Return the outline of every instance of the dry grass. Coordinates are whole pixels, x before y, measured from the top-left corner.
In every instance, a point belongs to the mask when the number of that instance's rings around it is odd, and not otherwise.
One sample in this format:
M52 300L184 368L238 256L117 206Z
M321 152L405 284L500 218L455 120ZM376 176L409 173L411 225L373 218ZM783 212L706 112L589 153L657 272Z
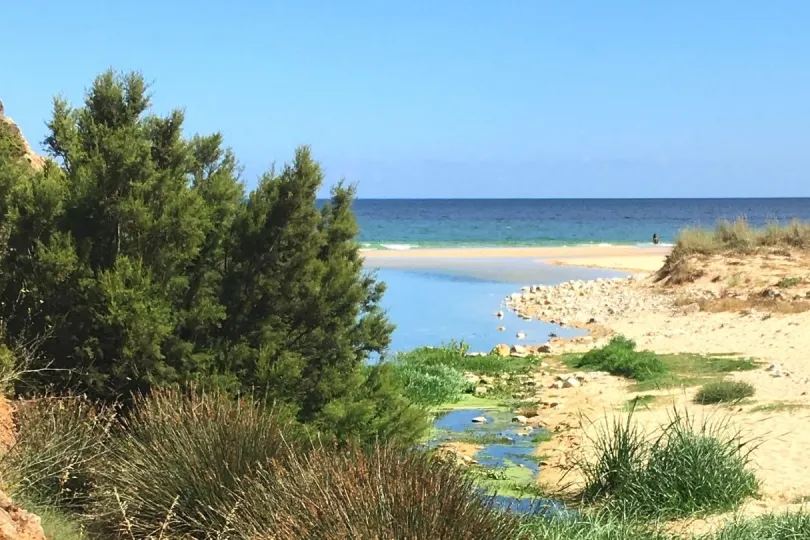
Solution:
M810 251L810 223L795 220L785 225L775 222L769 224L763 228L752 228L745 219L741 217L734 221L720 220L713 231L701 228L687 228L681 231L674 247L657 276L658 280L673 284L678 284L693 281L703 275L696 262L698 258L721 254L744 255L762 251L784 255L797 251Z
M801 313L810 311L810 302L806 301L791 301L754 297L743 298L739 297L722 297L709 299L691 300L687 303L698 303L702 311L713 313L726 312L740 312L748 310L754 310L772 313L791 314Z

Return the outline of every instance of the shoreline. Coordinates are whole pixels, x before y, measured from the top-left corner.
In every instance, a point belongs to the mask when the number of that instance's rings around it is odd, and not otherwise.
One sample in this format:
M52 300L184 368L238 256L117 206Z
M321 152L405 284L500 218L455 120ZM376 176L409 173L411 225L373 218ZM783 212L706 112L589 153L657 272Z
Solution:
M405 250L371 250L361 251L361 256L372 264L381 266L395 262L400 264L468 260L521 259L552 265L651 273L657 271L670 251L671 246L600 246L546 247L441 248L420 248Z

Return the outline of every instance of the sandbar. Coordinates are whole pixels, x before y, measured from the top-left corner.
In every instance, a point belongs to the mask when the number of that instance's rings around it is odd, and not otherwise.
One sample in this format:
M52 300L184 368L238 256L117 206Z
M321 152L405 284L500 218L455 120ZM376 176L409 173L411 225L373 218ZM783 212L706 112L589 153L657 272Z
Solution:
M480 259L526 259L539 261L549 264L639 272L653 272L659 269L671 247L601 246L575 246L573 247L508 247L486 248L448 248L397 250L364 250L361 255L371 262L398 260L435 260Z

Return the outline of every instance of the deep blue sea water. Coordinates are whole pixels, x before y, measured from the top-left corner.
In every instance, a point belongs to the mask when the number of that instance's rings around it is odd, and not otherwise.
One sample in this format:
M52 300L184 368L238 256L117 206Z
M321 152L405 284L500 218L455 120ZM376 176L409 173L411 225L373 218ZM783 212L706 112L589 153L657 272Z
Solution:
M357 200L354 208L360 227L360 241L366 248L383 249L403 249L413 247L537 246L605 243L618 244L647 244L654 233L658 233L664 243L672 241L677 231L686 226L702 225L712 227L719 218L733 219L744 215L752 224L763 224L770 220L810 219L810 199L586 199L480 200Z

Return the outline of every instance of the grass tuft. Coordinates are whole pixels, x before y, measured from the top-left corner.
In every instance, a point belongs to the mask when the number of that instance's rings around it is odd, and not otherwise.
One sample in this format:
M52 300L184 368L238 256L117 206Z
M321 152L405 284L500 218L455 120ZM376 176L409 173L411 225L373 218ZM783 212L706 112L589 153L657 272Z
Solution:
M0 460L0 475L11 496L39 505L75 510L82 510L87 503L96 475L96 470L105 454L114 417L112 409L100 407L84 397L43 397L20 402L16 405L16 421L19 426L16 445Z
M740 433L732 430L727 420L697 422L687 414L674 409L669 422L654 439L646 438L633 421L633 413L605 422L592 438L596 458L579 460L575 465L585 480L581 495L583 502L590 504L597 503L617 515L634 516L642 518L673 518L691 515L733 510L747 498L757 493L758 482L749 468L752 443L742 439Z
M518 538L520 522L517 516L494 510L492 499L481 495L472 474L452 464L440 462L421 452L383 447L368 449L358 448L340 452L323 447L306 456L295 456L289 467L273 470L260 470L244 488L239 520L235 523L237 538L429 538L482 540Z
M703 385L698 391L695 398L695 402L699 404L733 403L751 397L755 394L755 390L753 386L748 383L735 381L718 381Z
M701 538L701 540L796 540L810 538L810 513L803 511L780 514L772 514L746 520L737 520L725 526L715 533Z
M164 390L138 400L131 414L122 421L121 430L109 452L94 497L94 504L89 513L93 532L104 538L128 537L141 538L159 537L158 532L169 526L173 535L179 538L208 538L228 527L228 514L237 508L237 494L243 482L260 465L267 467L284 462L288 445L295 439L295 432L287 427L284 419L274 412L248 401L236 401L221 393L203 394Z

